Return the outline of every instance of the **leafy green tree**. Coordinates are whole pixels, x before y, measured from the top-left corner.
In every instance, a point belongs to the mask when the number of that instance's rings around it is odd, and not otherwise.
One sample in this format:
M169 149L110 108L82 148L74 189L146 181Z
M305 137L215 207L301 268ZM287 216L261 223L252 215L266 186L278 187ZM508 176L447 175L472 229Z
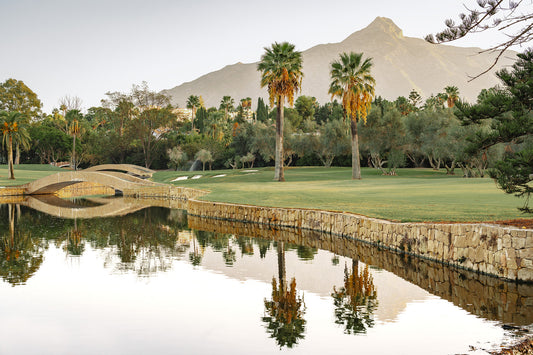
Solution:
M375 168L380 170L385 175L395 175L396 168L402 165L402 160L405 141L405 129L401 114L393 103L392 104L383 100L375 103L367 117L367 123L360 128L361 144L363 151L368 152L369 164ZM385 172L385 166L390 168Z
M182 166L188 161L188 157L186 153L178 146L175 147L167 150L167 153L172 167L178 170L178 168Z
M302 57L301 53L295 50L295 46L286 42L272 44L271 48L265 48L265 53L262 57L257 69L261 72L261 87L267 87L268 89L271 106L277 105L276 126L275 172L274 180L284 181L283 161L284 153L283 138L284 120L284 104L286 100L292 107L295 93L300 90L303 75L302 68Z
M364 53L356 53L352 52L340 54L340 60L334 61L331 65L331 82L329 92L333 97L339 97L342 101L343 107L349 119L351 126L352 158L352 179L361 179L359 148L357 128L357 122L363 120L366 124L366 117L374 95L375 80L371 75L370 71L372 66L372 58L362 59Z
M21 81L11 78L0 84L0 110L9 111L17 111L21 113L27 121L38 118L41 112L42 104L37 95L27 86Z
M35 93L21 81L11 78L0 84L0 110L11 111L16 111L22 113L22 121L18 123L28 126L31 121L39 118L41 111L42 104ZM15 144L16 154L14 161L15 165L20 163L20 147L18 143Z
M329 102L323 105L324 106L319 106L315 113L315 119L318 124L322 124L334 120L342 120L344 116L344 111L342 105L337 102L339 101L335 100L333 102Z
M196 155L195 158L201 161L203 166L203 171L205 171L205 165L208 161L210 164L213 160L213 158L211 152L205 149L201 149Z
M8 179L15 179L13 163L13 143L29 149L30 137L24 125L25 118L19 111L0 111L0 122L3 138L3 142L8 151Z
M297 98L295 102L295 108L303 121L313 120L315 115L316 110L318 109L319 105L315 97L313 97L302 95ZM294 127L297 128L299 127Z
M67 134L62 131L49 121L45 121L41 123L31 125L28 131L30 136L32 139L32 146L31 150L39 157L41 164L47 164L62 161L68 157L69 151L71 151L72 145L72 141Z

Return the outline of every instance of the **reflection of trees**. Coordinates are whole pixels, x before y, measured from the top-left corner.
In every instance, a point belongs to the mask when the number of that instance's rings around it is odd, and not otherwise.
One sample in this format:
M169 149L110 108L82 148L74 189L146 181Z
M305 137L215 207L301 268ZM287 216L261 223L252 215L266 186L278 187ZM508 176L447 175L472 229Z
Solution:
M196 239L197 238L193 238L192 252L191 250L189 253L189 259L193 266L199 266L201 263L203 256L203 250L200 250L200 246L197 244L199 244Z
M277 242L279 284L275 277L272 281L272 299L264 301L266 315L261 319L266 323L267 331L271 337L276 339L277 343L280 347L286 346L290 348L300 340L304 338L304 334L306 321L303 317L305 312L305 305L302 297L299 296L296 289L296 281L294 277L287 289L284 242Z
M351 273L346 266L345 269L344 285L337 290L334 286L332 296L334 300L336 323L345 327L345 333L352 334L365 333L367 329L373 327L374 323L373 317L373 313L377 306L377 292L373 283L373 279L368 270L368 265L359 273L358 260L352 260L352 268Z
M77 225L77 221L78 220L74 219L74 227L67 233L66 240L65 248L68 254L72 256L81 256L85 248L85 244L83 241L83 237L82 233L78 229Z
M43 255L44 248L40 240L31 238L29 233L15 230L15 206L10 204L8 206L8 222L9 226L7 233L3 233L0 237L0 277L11 284L14 285L24 284L38 269L43 261Z

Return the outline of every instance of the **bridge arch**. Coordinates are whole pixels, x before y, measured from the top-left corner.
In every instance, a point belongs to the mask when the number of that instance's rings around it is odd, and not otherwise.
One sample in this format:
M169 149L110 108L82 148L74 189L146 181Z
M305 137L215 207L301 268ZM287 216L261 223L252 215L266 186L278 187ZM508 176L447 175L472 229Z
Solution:
M111 187L117 192L121 192L125 189L129 189L138 186L153 186L157 184L123 173L88 171L84 170L82 171L73 171L61 172L47 176L29 183L21 186L24 188L24 194L30 195L51 194L67 186L73 185L82 182L91 182Z

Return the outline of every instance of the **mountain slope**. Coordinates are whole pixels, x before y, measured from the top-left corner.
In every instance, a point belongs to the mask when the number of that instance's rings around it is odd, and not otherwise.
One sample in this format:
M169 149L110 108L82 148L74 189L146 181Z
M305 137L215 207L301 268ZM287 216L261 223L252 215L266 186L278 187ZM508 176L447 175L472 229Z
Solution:
M443 91L444 86L454 85L458 87L461 97L473 102L481 89L491 87L499 83L493 73L505 66L512 64L516 52L509 52L492 71L469 83L469 75L475 75L487 69L492 63L495 57L494 53L478 54L480 48L467 48L444 45L433 45L421 39L404 37L402 31L388 18L378 17L368 27L354 33L339 43L317 45L303 52L303 68L304 76L301 95L314 96L322 104L331 99L327 92L330 81L329 73L330 63L338 58L339 52L364 52L364 58L372 56L374 65L372 72L376 80L376 94L392 101L399 96L408 96L412 89L417 90L424 98ZM260 74L256 69L257 63L244 64L238 63L205 75L195 80L175 87L164 92L172 96L173 102L183 108L189 95L202 95L207 106L218 106L223 95L229 95L237 101L246 97L251 97L255 101L259 96L268 99L266 88L259 88Z

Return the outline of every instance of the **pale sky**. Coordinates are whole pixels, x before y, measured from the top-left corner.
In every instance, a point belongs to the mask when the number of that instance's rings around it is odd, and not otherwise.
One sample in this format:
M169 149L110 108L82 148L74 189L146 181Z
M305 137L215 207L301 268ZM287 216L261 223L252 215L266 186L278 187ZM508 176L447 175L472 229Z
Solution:
M403 31L405 36L422 38L426 35L443 29L445 18L457 19L465 4L474 7L475 0L376 0L372 1L354 0L271 0L267 1L243 0L173 0L0 0L0 83L9 78L21 80L33 90L43 102L45 112L50 112L65 95L81 97L84 109L98 105L108 91L128 92L132 85L146 81L152 90L169 89L231 64L257 62L266 48L274 42L288 41L296 45L296 49L302 51L318 44L340 42L354 32L366 27L378 16L391 18ZM456 41L453 45L487 48L498 43L495 33L471 35L467 40Z

